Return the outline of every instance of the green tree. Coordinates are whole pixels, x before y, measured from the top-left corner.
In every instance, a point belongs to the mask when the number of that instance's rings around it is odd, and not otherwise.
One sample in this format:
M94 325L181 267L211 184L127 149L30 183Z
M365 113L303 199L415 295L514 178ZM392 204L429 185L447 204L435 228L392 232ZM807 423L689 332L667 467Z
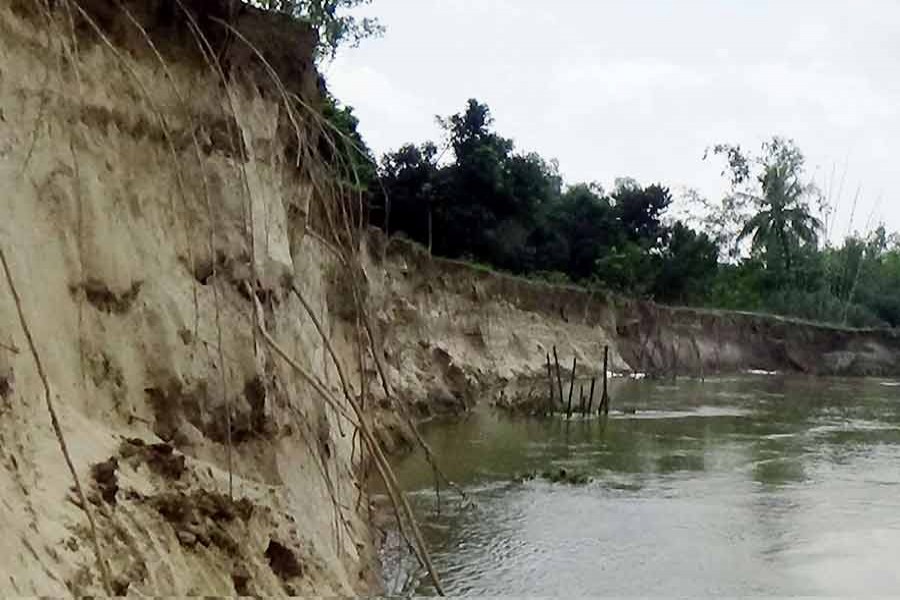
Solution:
M885 324L896 327L900 324L900 249L896 235L890 236L882 225L865 237L848 236L840 248L828 248L824 254L829 291L839 300L841 306L839 322L856 325L865 324ZM868 317L861 321L860 316Z
M661 220L663 213L668 209L672 202L672 198L668 189L659 185L652 185L644 188L631 179L618 179L616 188L611 197L612 202L615 206L616 214L618 220L629 239L648 250L662 246L667 231Z
M330 160L341 178L341 183L354 191L361 192L368 190L377 178L377 170L374 157L358 130L359 120L353 113L353 108L349 106L341 106L331 94L326 92L324 96L322 115L330 125L330 129L320 143L322 155Z
M750 237L752 254L760 257L767 268L791 277L794 258L803 246L816 247L822 223L815 215L810 200L817 200L821 211L821 197L813 184L803 182L804 170L804 157L793 141L776 137L763 144L761 155L754 158L745 157L738 146L717 145L713 152L726 156L734 190L732 201L722 208L739 213L749 207L751 213L746 215L737 237L737 243ZM759 172L754 181L750 180L754 166Z
M871 281L861 292L861 301L871 308L883 322L895 328L900 328L900 241L893 241L893 247L884 254L879 262L876 274Z
M677 302L683 304L702 301L708 294L708 289L717 272L719 249L715 242L704 232L695 231L680 221L674 224L668 235L668 240L660 256L660 268L653 285L652 294L655 299L664 302Z
M346 44L352 46L358 45L360 41L369 37L378 36L384 32L384 27L374 18L358 18L349 12L363 5L371 4L371 0L251 0L251 3L266 9L282 12L307 22L316 30L319 40L318 52L320 57L333 57L340 46Z
M376 199L370 219L373 224L393 232L400 231L420 243L430 245L431 222L438 174L437 149L433 143L427 142L419 146L408 143L396 151L383 156L380 166L381 185L375 187L373 195Z
M612 205L599 186L587 184L578 184L569 187L550 212L546 226L551 229L562 243L561 254L554 256L551 251L548 255L556 261L556 266L545 265L545 270L560 270L566 272L572 280L584 280L596 275L598 261L608 254L613 246L624 241Z
M557 164L534 153L517 153L511 140L496 132L489 107L471 99L463 111L440 120L446 134L443 152L434 144L406 145L384 157L379 167L383 189L374 196L391 199L390 232L401 231L445 256L458 257L555 282L574 281L666 302L768 312L829 322L865 325L900 323L900 245L881 229L865 239L848 239L842 248L818 248L822 208L817 190L804 182L803 156L792 142L773 137L757 155L746 154L739 146L718 145L712 151L724 156L732 191L719 205L690 194L700 219L671 222L672 195L663 185L642 186L632 178L617 179L611 194L595 184L574 184L564 189ZM375 201L372 223L386 226Z

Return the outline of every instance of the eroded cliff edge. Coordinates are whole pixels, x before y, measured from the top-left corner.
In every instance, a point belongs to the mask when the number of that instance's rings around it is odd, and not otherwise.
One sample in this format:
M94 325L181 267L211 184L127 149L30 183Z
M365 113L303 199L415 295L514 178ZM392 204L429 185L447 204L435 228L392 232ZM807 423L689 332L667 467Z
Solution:
M371 232L371 256L386 258L371 272L380 274L380 286L373 287L387 353L400 387L417 391L423 413L439 411L441 407L466 406L477 400L537 406L547 394L546 356L556 345L564 370L576 356L579 376L588 377L600 371L605 346L609 347L611 372L702 377L759 370L827 376L897 376L900 372L900 331L879 329L856 330L756 314L664 306L570 286L552 285L487 270L456 261L432 257L418 245L395 238L387 242L381 234Z

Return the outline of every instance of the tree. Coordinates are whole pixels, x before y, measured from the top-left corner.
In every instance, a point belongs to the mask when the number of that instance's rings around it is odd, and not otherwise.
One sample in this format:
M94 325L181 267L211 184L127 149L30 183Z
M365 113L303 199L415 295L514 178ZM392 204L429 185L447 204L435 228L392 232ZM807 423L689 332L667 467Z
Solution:
M488 106L470 98L464 111L438 120L447 135L447 143L453 154L454 161L441 170L440 199L435 208L434 223L434 246L437 253L454 257L466 256L491 262L492 258L505 255L497 246L502 244L499 228L504 221L514 219L522 215L520 200L510 193L509 174L513 145L512 141L499 135L492 130L493 120ZM508 228L508 234L519 234L512 228Z
M319 39L318 52L319 57L333 58L338 48L345 44L355 46L368 37L379 36L384 32L384 28L376 18L358 18L347 12L360 6L370 4L372 0L256 0L250 2L266 9L285 13L307 22L316 30Z
M717 272L719 249L713 240L704 232L696 232L680 221L672 227L668 237L668 241L662 252L660 270L654 282L652 292L655 299L664 302L677 302L683 304L694 301L700 301L708 295L708 288Z
M596 275L598 262L617 244L625 242L613 208L600 187L588 184L578 184L568 188L550 213L547 225L555 231L564 244L564 255L557 257L558 262L557 267L546 270L563 270L573 281L584 280Z
M876 274L871 280L869 284L860 291L860 299L865 305L870 306L882 321L894 328L900 327L900 243L893 241L893 248L889 250L881 257Z
M642 187L633 180L621 180L617 180L617 188L612 195L612 200L615 206L617 217L629 239L648 249L657 247L664 242L665 228L661 221L661 216L672 203L672 198L668 189L659 185L653 185L646 187Z
M444 152L432 143L405 146L384 156L378 168L386 195L376 190L371 222L386 227L377 199L391 198L390 232L401 231L443 256L457 257L554 282L579 282L664 302L766 312L852 325L900 324L900 245L881 229L865 240L849 239L841 249L817 247L822 207L817 189L804 182L803 155L792 142L773 137L755 156L736 146L719 144L712 151L724 156L732 192L718 205L691 194L694 220L678 220L669 212L673 202L669 189L661 185L643 186L633 178L617 178L611 194L596 184L575 184L564 188L557 164L534 153L516 153L512 140L497 133L489 107L473 99L458 113L439 120L446 134Z
M741 210L749 206L752 212L745 219L737 237L737 242L751 238L751 252L761 257L767 269L779 271L790 278L793 258L803 246L816 247L822 223L814 214L809 199L819 200L821 210L821 196L813 184L803 183L804 157L793 141L776 137L763 144L761 155L747 159L737 146L717 145L713 152L727 156L736 201L730 203L730 210ZM755 183L751 179L752 165L759 170Z
M830 292L840 300L841 309L840 323L862 324L859 317L862 312L868 311L872 320L895 327L900 325L900 254L895 236L889 236L882 225L864 238L855 236L847 237L840 248L828 249L825 254L826 270Z
M320 142L322 155L330 161L340 175L342 184L357 192L368 190L377 177L375 161L370 150L358 130L359 119L353 114L353 108L349 106L341 106L333 96L325 91L322 114L332 128Z
M753 249L764 253L766 265L770 268L778 262L782 263L785 273L791 273L791 258L795 248L805 244L816 245L821 222L810 213L808 206L802 203L803 189L787 169L782 164L768 167L762 181L764 195L753 199L759 211L746 222L740 234L739 239L751 236Z
M377 199L371 221L375 225L394 231L402 231L411 238L421 243L430 245L430 223L434 197L433 191L436 184L438 169L436 161L437 149L433 143L427 142L419 147L408 143L395 152L383 155L380 167L381 185L375 189L374 195Z

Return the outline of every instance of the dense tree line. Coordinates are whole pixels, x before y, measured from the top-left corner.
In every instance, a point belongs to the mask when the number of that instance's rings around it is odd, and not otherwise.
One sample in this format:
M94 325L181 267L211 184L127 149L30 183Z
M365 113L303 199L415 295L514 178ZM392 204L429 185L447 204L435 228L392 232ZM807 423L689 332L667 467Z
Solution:
M804 180L804 156L792 142L778 138L764 144L758 155L748 155L739 146L715 145L712 154L724 158L732 192L720 202L695 201L692 219L678 220L671 217L673 198L669 189L659 184L644 186L629 178L617 180L610 192L591 182L564 186L557 164L534 153L517 152L512 141L495 132L489 107L472 99L462 112L439 120L447 138L441 143L408 144L383 156L370 183L370 221L393 234L403 234L442 256L474 261L514 273L561 282L574 282L665 302L768 312L846 324L900 326L900 239L879 229L866 235L849 236L840 248L822 244L823 220L828 210L816 188Z
M383 157L380 167L381 185L373 191L372 223L396 233L401 232L440 255L483 262L507 271L558 280L598 285L633 294L648 294L665 301L693 301L716 272L718 248L706 234L696 232L682 222L664 223L663 215L672 202L671 192L661 185L642 186L633 180L621 179L609 194L596 184L564 186L556 164L533 153L516 153L512 141L493 131L489 107L470 99L465 111L441 121L448 138L442 151L433 143L407 145ZM449 152L452 160L439 160Z

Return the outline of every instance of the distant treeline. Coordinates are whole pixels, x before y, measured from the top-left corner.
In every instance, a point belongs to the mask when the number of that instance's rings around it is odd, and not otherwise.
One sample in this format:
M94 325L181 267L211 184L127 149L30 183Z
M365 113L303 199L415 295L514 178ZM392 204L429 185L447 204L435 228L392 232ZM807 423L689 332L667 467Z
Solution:
M710 155L725 160L723 175L728 177L732 193L713 203L694 195L688 200L678 200L692 217L675 219L671 190L660 184L645 186L631 179L618 179L610 192L591 182L564 186L557 164L534 153L516 153L513 142L494 131L489 107L470 99L464 111L439 120L446 137L439 143L408 144L380 158L377 174L360 159L365 150L350 109L333 109L331 114L362 150L350 158L368 191L371 223L393 234L402 234L431 249L437 255L468 260L510 272L553 281L595 286L667 303L767 312L855 326L900 326L900 238L881 227L848 236L839 247L822 243L830 211L820 192L805 178L803 155L791 141L775 137L753 155L727 143L712 147Z

